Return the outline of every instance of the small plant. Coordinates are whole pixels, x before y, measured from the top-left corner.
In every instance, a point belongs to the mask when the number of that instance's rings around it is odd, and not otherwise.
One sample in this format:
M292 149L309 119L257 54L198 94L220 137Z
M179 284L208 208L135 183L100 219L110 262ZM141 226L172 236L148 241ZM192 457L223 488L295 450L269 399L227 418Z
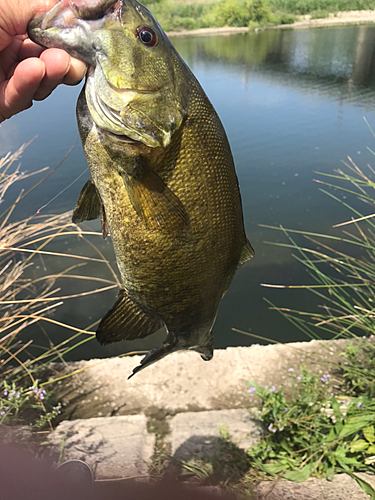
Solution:
M342 379L342 388L345 393L351 396L359 396L366 393L369 398L373 398L375 391L375 346L366 339L359 339L355 342L349 341L346 349L342 354L343 361L338 368L338 372Z
M375 495L375 491L364 481L354 473L359 472L374 472L374 465L375 443L374 427L375 421L375 403L367 392L357 397L339 397L334 395L332 387L333 376L328 373L321 376L314 375L302 364L297 374L291 367L289 374L294 380L294 394L289 402L286 398L283 388L267 387L251 384L249 392L251 398L258 397L257 409L259 413L256 417L262 428L262 432L248 452L253 464L260 472L297 482L305 481L312 475L332 480L336 472L346 473L353 477L368 494Z
M33 385L27 388L17 387L15 383L9 384L5 380L3 383L3 389L0 395L0 425L13 424L23 424L27 423L33 428L42 428L58 415L61 413L61 404L55 404L50 393L39 387L38 381L35 381Z

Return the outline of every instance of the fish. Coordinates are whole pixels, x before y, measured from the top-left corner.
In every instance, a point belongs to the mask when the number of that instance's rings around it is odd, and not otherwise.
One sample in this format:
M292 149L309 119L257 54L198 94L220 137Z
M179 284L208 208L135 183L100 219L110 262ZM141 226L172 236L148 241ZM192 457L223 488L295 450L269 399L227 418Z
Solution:
M237 269L255 254L245 233L241 198L233 158L226 133L214 108L197 80L148 9L136 0L63 0L51 10L28 25L28 36L36 43L47 48L61 48L88 65L85 85L79 96L76 111L80 137L91 175L78 197L72 219L75 224L101 217L103 237L111 235L122 286L115 304L101 320L96 333L97 340L103 345L125 340L143 339L163 327L167 330L165 341L146 355L129 377L169 354L181 350L195 350L205 360L211 360L214 351L213 326L221 299L228 289Z

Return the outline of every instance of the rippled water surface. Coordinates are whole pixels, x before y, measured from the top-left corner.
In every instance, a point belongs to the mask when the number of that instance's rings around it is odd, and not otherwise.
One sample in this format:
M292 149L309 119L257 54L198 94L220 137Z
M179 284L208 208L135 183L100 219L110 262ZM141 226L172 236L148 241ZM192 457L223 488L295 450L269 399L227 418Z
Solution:
M375 164L375 159L366 147L375 148L374 140L365 122L364 116L375 129L375 26L361 26L297 31L275 31L215 37L189 37L172 39L173 43L195 74L217 110L226 130L232 147L242 194L247 234L256 251L255 258L240 269L222 302L214 329L216 347L250 344L258 340L232 331L232 327L282 342L303 339L303 335L276 312L270 310L264 298L279 306L312 310L320 303L312 295L299 291L273 290L261 287L261 283L303 284L312 282L304 267L297 263L290 250L264 243L284 241L279 232L261 227L267 225L329 233L333 224L349 219L352 214L347 208L321 191L314 179L325 180L315 172L333 173L334 169L343 167L341 160L349 156L363 169ZM65 87L58 90L52 97L4 123L0 129L0 156L38 135L37 139L28 147L22 158L22 170L35 170L46 165L55 166L78 137L74 108L79 89ZM79 141L66 161L40 186L30 193L17 209L14 217L24 217L34 213L45 204L50 204L42 212L59 213L72 209L81 188L89 175ZM88 298L72 300L56 310L54 318L84 328L102 316L115 301L116 292L112 291ZM102 348L94 341L72 353L71 358L100 357L135 349L148 348L160 344L162 336L158 334L142 342L128 343ZM66 238L53 248L57 251L87 252L87 247L73 239ZM115 268L111 242L96 238L95 243ZM62 263L47 256L33 272L41 273L44 268L53 273ZM103 264L90 263L87 272L93 275L106 276ZM67 332L47 325L47 332L56 341L63 339ZM32 326L27 334L42 344L44 336L38 326ZM349 200L365 214L371 213L371 207ZM8 194L9 203L20 188L15 186ZM82 173L81 178L50 203L56 195L71 184ZM29 179L22 184L27 190L36 179ZM99 229L99 223L86 223L84 227ZM347 202L342 191L334 194Z

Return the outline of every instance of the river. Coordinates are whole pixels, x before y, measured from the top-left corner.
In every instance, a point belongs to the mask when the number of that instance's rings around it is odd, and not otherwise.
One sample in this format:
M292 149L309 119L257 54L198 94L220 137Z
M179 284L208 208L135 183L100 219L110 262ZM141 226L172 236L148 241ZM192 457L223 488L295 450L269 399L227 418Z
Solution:
M314 310L322 302L309 292L264 288L260 284L304 284L313 282L304 266L295 260L292 250L267 243L286 241L280 232L262 227L264 225L316 232L339 234L331 225L350 219L352 214L348 208L323 192L314 179L328 180L315 172L333 174L335 169L343 168L342 160L349 156L363 169L375 164L375 158L366 147L375 148L374 139L363 117L375 128L375 26L350 26L344 27L303 30L276 30L254 33L204 37L176 37L172 42L193 71L217 110L226 130L233 152L242 195L246 230L257 255L238 271L228 292L222 301L214 329L215 346L221 348L232 345L248 345L260 340L231 331L236 328L283 343L307 338L277 312L270 310L266 299L276 305L301 310ZM75 117L75 103L80 88L60 87L49 99L2 124L0 131L0 155L16 149L23 143L37 136L22 156L22 170L32 171L47 165L54 167L74 143L78 135ZM14 216L18 218L29 216L45 205L43 213L59 213L72 209L83 185L89 175L79 140L69 157L44 183L33 191L18 206ZM115 301L116 290L68 302L54 312L54 318L83 328L101 317ZM71 352L70 359L108 356L135 349L147 349L160 344L163 335L159 333L146 340L103 347L94 341ZM346 197L346 193L330 191L345 202L349 201L365 214L371 213L372 207ZM111 243L95 238L96 243L116 270ZM33 338L36 344L44 344L44 335L36 324L26 332L25 339ZM47 324L46 329L53 342L61 341L68 334L64 330ZM78 242L66 239L55 246L55 251L80 247ZM102 264L89 263L89 272L93 275L103 275ZM37 272L42 273L44 267L53 273L54 259L45 259ZM6 202L10 203L20 188L15 185L9 192ZM99 230L99 222L85 223L86 228ZM27 189L36 181L31 177L22 186Z

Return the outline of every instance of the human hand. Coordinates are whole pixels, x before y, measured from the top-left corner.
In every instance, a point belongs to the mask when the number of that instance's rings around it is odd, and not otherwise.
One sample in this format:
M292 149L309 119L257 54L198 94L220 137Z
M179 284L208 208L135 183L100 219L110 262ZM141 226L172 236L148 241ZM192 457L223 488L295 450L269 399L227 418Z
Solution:
M58 0L0 0L0 123L23 110L30 108L35 100L43 100L61 83L72 85L77 84L85 76L86 67L84 63L70 56L64 51L60 49L44 49L31 41L28 37L26 32L28 23L34 18L40 16L45 12L49 10L56 4Z

